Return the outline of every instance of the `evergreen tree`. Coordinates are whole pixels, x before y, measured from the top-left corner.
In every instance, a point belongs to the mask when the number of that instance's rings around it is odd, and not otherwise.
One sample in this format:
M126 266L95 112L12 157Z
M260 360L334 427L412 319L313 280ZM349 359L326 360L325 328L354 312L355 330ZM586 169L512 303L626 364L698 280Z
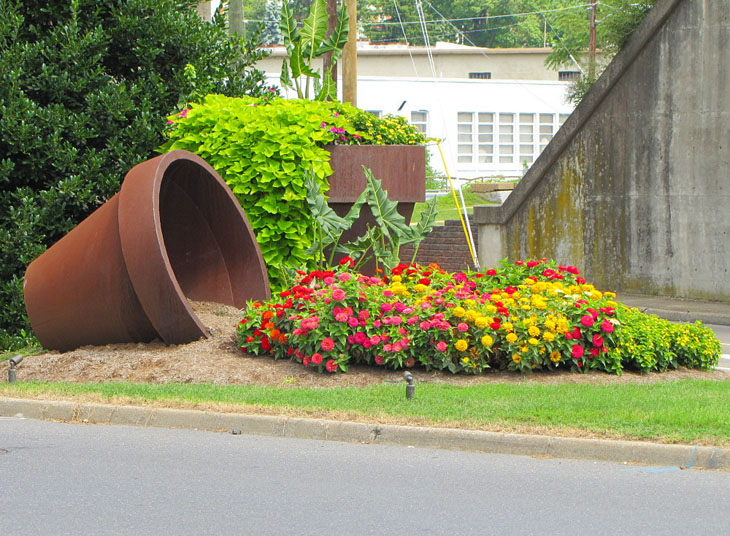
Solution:
M281 11L282 7L281 0L268 0L266 4L261 41L262 45L268 45L283 44L283 37L280 28Z
M228 37L222 24L205 23L197 15L194 0L74 0L50 2L43 0L0 0L0 304L0 349L17 344L12 335L28 327L22 293L22 277L27 264L118 191L122 178L132 166L155 155L155 149L161 145L167 117L192 95L206 90L230 95L259 94L265 90L263 74L250 67L261 55L254 43ZM184 75L187 64L196 75L194 80Z

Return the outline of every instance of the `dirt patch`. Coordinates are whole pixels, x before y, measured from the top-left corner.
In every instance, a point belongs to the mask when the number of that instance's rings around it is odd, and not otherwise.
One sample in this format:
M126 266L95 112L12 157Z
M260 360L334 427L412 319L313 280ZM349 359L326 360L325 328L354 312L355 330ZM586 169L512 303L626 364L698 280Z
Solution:
M112 344L104 346L90 346L63 353L49 352L26 357L18 369L17 379L25 381L64 382L110 382L117 381L163 383L203 383L325 388L354 386L358 387L402 380L402 372L363 366L353 366L347 373L321 374L290 361L243 355L236 344L236 325L244 313L234 307L208 302L191 302L192 307L199 318L210 329L211 337L187 344L167 346L159 340L144 344ZM513 372L491 372L481 376L468 376L439 372L429 372L416 368L411 370L417 382L445 383L459 385L469 385L510 382L523 383L587 383L596 384L647 383L670 380L695 379L730 380L730 375L722 371L702 371L683 369L657 374L641 374L625 372L621 377L598 372L583 374L564 372L536 373L525 375ZM1 377L7 377L7 362L0 364Z

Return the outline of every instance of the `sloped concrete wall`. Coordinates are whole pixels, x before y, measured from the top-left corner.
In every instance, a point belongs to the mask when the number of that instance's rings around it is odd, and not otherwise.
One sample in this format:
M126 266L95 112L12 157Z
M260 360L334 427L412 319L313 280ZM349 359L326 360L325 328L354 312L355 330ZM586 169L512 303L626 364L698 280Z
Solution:
M730 301L730 0L661 0L556 136L502 207L476 207L475 218L480 225L480 263L493 266L498 258L553 258L564 264L575 264L600 288L640 293Z

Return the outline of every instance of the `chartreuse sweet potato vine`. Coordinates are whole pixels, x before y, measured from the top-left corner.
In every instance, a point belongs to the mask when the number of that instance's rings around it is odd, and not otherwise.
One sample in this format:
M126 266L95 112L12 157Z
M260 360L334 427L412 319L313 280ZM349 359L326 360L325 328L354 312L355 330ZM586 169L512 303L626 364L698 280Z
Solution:
M267 303L251 302L237 332L243 353L291 359L322 371L346 370L351 363L362 363L398 369L420 365L427 369L476 374L492 368L522 371L567 369L575 371L597 370L618 374L625 368L647 372L682 366L707 369L717 365L720 346L712 331L701 324L679 325L623 307L613 293L599 291L580 277L577 269L545 261L503 262L501 268L472 273L447 273L435 265L398 264L387 277L371 277L352 272L347 257L337 270L301 272L298 283Z
M344 103L270 98L230 98L220 95L207 95L203 101L170 118L169 140L160 150L186 149L200 156L213 166L237 196L254 230L274 288L280 284L280 266L312 268L314 259L307 251L313 244L313 218L307 202L306 174L311 174L324 191L328 190L327 177L332 173L326 144L388 144L392 143L423 144L426 140L416 129L391 117L380 119Z

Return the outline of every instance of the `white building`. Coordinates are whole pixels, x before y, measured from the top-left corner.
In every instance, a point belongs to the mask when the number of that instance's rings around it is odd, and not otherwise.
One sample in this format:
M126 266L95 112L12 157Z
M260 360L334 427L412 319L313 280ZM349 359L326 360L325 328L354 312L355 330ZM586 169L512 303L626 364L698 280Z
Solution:
M521 177L572 111L574 106L565 100L567 85L581 71L553 71L543 66L550 49L486 49L439 43L429 51L421 47L361 45L358 51L358 73L357 106L378 115L389 114L401 115L420 128L428 137L439 139L447 168L452 177L471 179L482 177ZM284 50L279 47L257 66L266 72L271 82L278 85ZM430 163L435 170L446 171L436 144L430 147Z

